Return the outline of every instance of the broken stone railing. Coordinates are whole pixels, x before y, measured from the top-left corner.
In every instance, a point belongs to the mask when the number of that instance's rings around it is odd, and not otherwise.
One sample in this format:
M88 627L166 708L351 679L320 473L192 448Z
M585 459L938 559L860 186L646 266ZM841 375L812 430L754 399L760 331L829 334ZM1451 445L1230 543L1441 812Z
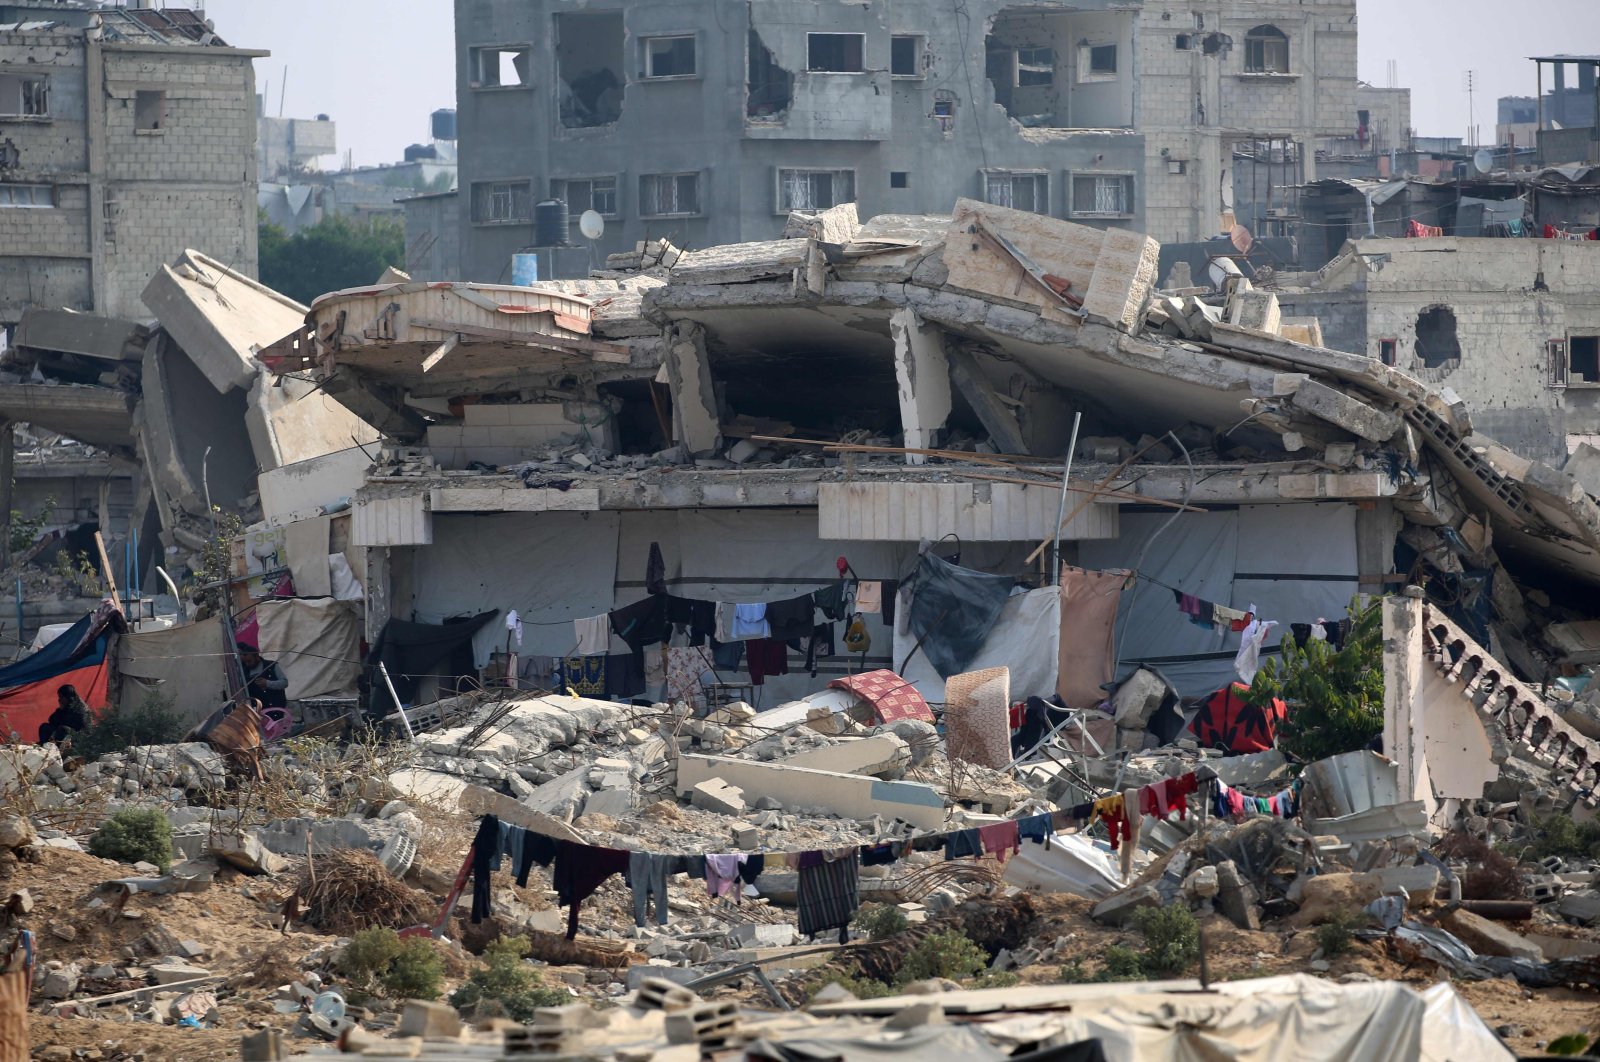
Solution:
M1596 802L1594 794L1600 783L1600 743L1583 735L1558 716L1538 693L1512 676L1507 668L1432 605L1424 609L1423 652L1447 683L1459 685L1461 694L1474 705L1494 750L1493 758L1498 764L1511 757L1537 764L1548 770L1569 775L1567 789L1593 807Z

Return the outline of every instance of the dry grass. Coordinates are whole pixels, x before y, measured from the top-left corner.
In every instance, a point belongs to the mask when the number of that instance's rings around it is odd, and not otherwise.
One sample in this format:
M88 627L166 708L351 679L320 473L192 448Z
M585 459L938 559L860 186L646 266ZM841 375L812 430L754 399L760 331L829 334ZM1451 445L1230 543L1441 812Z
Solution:
M317 857L302 875L296 889L307 923L326 933L347 936L371 926L386 926L398 929L426 922L436 913L428 897L393 877L373 855L358 850L342 850Z

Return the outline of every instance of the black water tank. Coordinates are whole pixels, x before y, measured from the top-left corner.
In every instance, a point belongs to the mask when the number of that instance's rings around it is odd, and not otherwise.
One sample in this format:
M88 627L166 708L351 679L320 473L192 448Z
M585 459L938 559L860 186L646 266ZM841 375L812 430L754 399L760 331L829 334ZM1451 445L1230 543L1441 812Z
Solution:
M440 109L433 112L431 116L431 133L432 139L446 141L453 141L457 139L457 117L455 109Z
M569 245L569 213L565 201L551 199L538 203L534 209L534 232L533 247L557 247Z

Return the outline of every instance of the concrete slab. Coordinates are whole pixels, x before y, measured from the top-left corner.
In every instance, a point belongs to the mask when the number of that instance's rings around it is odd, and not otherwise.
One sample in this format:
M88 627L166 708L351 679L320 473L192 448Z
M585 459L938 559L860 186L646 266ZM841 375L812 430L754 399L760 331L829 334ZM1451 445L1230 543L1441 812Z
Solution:
M931 786L907 781L891 781L771 763L762 763L729 758L686 754L679 757L676 786L680 795L687 795L698 784L716 777L747 792L770 797L789 807L825 808L843 817L865 820L876 815L903 820L920 830L938 830L944 826L945 808L942 798Z
M806 750L776 761L782 765L849 774L878 776L890 771L902 771L910 764L911 756L909 745L897 735L885 733L861 738L845 740L836 745Z

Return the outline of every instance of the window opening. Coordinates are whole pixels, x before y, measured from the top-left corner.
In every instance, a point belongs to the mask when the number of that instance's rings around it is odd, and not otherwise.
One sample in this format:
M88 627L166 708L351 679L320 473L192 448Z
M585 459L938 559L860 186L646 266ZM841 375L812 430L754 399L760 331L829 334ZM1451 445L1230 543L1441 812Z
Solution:
M1600 384L1600 336L1570 336L1568 344L1569 356L1569 370L1568 383L1578 383Z
M890 189L905 189L909 188L909 171L891 171L889 177Z
M527 47L484 46L472 49L471 53L473 66L471 88L496 88L529 87L531 49Z
M640 177L640 215L651 217L694 215L700 213L699 173L682 174L647 174Z
M166 102L165 92L157 90L140 90L135 93L135 129L141 131L157 131L165 128L166 124L165 106Z
M1288 37L1273 25L1260 25L1247 32L1245 40L1245 71L1251 73L1274 73L1285 74L1290 72Z
M985 173L985 201L1000 206L1042 214L1049 214L1048 175L1043 173L1018 173L989 171Z
M1445 368L1459 362L1461 352L1457 332L1457 322L1453 311L1444 305L1426 308L1419 314L1416 325L1416 353L1425 368Z
M905 35L896 35L891 37L891 74L896 77L918 77L922 76L921 59L923 48L921 36Z
M0 116L38 118L49 117L49 79L45 76L28 76L8 74L0 74Z
M824 210L840 204L854 201L855 173L847 170L830 171L816 170L779 169L779 210L785 212L792 210Z
M573 14L554 15L556 46L557 86L561 124L568 128L591 128L615 123L621 117L624 95L624 31L622 13L592 14Z
M1398 341L1393 338L1385 338L1379 340L1379 355L1381 363L1387 366L1395 366L1397 362Z
M808 70L815 72L844 72L857 73L863 71L864 35L845 33L808 33Z
M531 182L525 181L478 182L472 186L472 218L476 224L509 224L530 222L532 218Z
M593 210L603 216L614 217L618 216L618 183L615 177L553 179L551 183L551 196L566 203L573 220L587 210Z
M1126 216L1132 213L1132 177L1127 175L1079 175L1072 178L1072 213L1076 216Z
M772 54L755 30L751 30L748 39L747 118L762 120L773 120L782 116L788 109L792 101L793 75L777 64Z
M643 65L641 77L648 79L687 77L697 74L696 36L689 34L661 37L650 37L642 39Z

